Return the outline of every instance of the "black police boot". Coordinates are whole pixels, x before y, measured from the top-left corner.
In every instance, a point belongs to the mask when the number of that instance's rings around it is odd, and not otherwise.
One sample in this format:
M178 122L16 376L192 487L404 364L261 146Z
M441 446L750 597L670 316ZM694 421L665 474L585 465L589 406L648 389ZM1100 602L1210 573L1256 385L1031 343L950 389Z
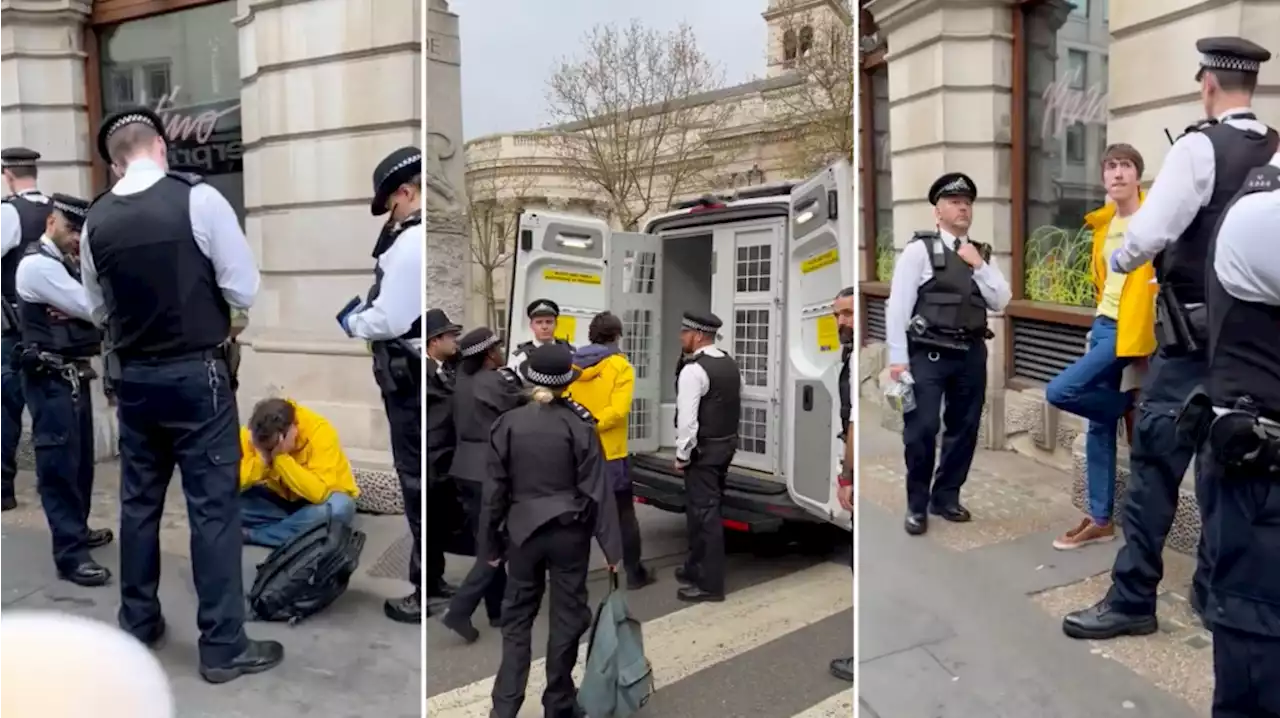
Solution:
M503 622L501 615L497 615L495 616L489 616L488 618L489 624L491 628L499 629L502 628Z
M678 590L677 595L678 600L691 603L712 602L723 602L726 596L722 593L714 593L707 591L695 586L684 586Z
M428 599L438 598L441 599L448 599L453 597L457 593L457 588L443 580L439 580L436 584L427 586L426 595Z
M653 572L642 566L637 571L628 575L627 582L627 586L628 590L639 590L656 582L657 579ZM679 575L681 569L676 569Z
M160 650L164 647L167 634L167 625L162 617L155 628L146 634L141 636L135 635L136 638L151 650ZM128 633L128 629L124 629Z
M474 626L469 618L451 611L447 611L441 618L441 623L446 627L458 635L468 644L473 643L478 640L480 633Z
M832 675L844 681L853 682L854 678L853 667L854 657L847 657L834 660L829 664L829 668Z
M1078 639L1095 640L1105 640L1127 635L1138 636L1154 634L1158 629L1158 621L1155 615L1136 615L1122 613L1113 609L1105 599L1090 607L1067 614L1063 620L1062 630L1067 636Z
M674 575L677 581L678 582L687 586L692 586L697 582L692 574L685 566L679 566L674 571Z
M95 549L110 544L114 539L114 533L109 529L104 528L102 529L90 529L88 533L88 545L90 549Z
M958 503L947 506L930 506L929 513L939 517L947 521L957 523L963 523L971 521L972 517L969 511L963 506Z
M907 533L914 536L922 535L927 531L928 525L928 519L926 514L920 513L909 512L905 518L904 523L904 528Z
M402 623L420 624L422 619L422 608L420 595L415 592L400 599L388 599L384 604L384 612L387 617L394 621Z
M15 497L11 495L7 495L0 498L0 511L4 511L6 512L16 508L18 504Z
M69 570L59 570L59 578L76 584L83 587L98 587L106 585L110 581L111 575L110 570L94 561L90 560L81 563Z
M210 683L219 684L228 682L243 675L261 673L276 667L284 660L284 649L282 644L276 641L265 641L249 640L247 648L226 665L214 667L201 664L199 671L202 678Z

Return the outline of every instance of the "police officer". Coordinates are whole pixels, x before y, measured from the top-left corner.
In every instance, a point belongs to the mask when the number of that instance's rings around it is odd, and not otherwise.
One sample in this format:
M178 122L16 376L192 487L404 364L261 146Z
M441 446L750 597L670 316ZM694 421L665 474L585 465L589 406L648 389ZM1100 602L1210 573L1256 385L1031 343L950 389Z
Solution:
M531 330L534 336L532 340L521 343L509 357L508 367L516 371L533 349L542 345L554 343L567 346L572 350L572 345L564 339L555 337L555 332L560 309L557 303L549 299L536 299L527 306L526 312Z
M248 310L259 289L259 273L232 206L199 176L168 171L165 126L155 113L142 107L108 115L97 133L97 149L120 179L91 205L81 238L82 279L96 323L107 325L119 363L117 389L121 460L120 625L145 644L154 645L166 631L157 592L161 567L159 520L173 469L178 466L190 510L192 571L198 598L200 675L215 684L275 667L284 657L280 643L246 638L238 477L239 446L237 410L224 348L231 332L231 307Z
M445 582L445 546L450 537L451 525L456 518L456 489L449 473L456 446L456 435L453 417L453 398L460 326L451 322L443 310L433 307L424 316L424 338L426 342L426 357L423 375L426 387L426 451L427 509L426 572L427 614L432 615L431 597L448 598L454 595L454 588Z
M971 177L959 172L943 174L931 186L927 197L934 206L936 230L915 233L896 263L886 312L890 378L897 382L909 368L917 408L903 415L908 510L903 527L911 536L927 531L927 512L953 522L968 522L972 516L960 502L960 491L967 477L976 449L986 385L987 340L991 335L987 325L987 311L1002 311L1012 296L1006 279L990 259L989 246L973 241L968 237L977 190ZM943 444L935 475L936 440L941 416L944 429Z
M677 591L677 598L687 602L723 601L725 594L725 552L721 505L727 473L738 446L742 380L738 365L733 357L713 345L723 322L712 313L683 313L680 334L682 349L687 358L677 379L677 416L675 469L685 475L688 506L686 510L689 552L684 566L676 569L676 580L686 585Z
M502 366L501 340L489 327L480 327L464 335L459 343L460 373L455 396L455 423L457 428L458 444L450 472L456 481L470 520L479 531L484 495L492 481L491 448L491 431L497 418L525 402L521 380L515 372ZM506 569L490 564L488 558L477 552L476 561L442 618L442 623L470 643L478 639L478 633L470 620L481 599L485 602L490 625L496 627L501 620L502 599L507 583Z
M422 498L421 469L422 373L423 334L422 321L425 293L421 277L425 233L421 216L422 153L417 147L404 147L391 152L373 171L372 216L389 215L372 253L376 260L375 281L364 301L354 297L337 317L347 335L370 342L374 357L374 376L380 388L390 427L393 459L404 497L405 513L413 538L409 577L415 591L405 597L384 602L384 613L395 622L416 623L421 622L421 510Z
M1252 169L1266 163L1271 154L1267 147L1275 133L1257 119L1250 107L1260 65L1271 57L1268 51L1245 39L1229 37L1202 39L1195 44L1202 57L1197 77L1205 110L1210 119L1192 127L1173 144L1142 208L1130 220L1123 245L1110 258L1112 270L1123 274L1154 258L1160 289L1157 319L1158 348L1145 378L1134 431L1128 491L1119 522L1126 538L1114 562L1111 590L1097 605L1064 616L1063 631L1071 637L1098 640L1156 632L1156 592L1163 573L1162 550L1174 519L1180 484L1193 455L1193 447L1179 445L1175 430L1176 411L1205 376L1205 258L1223 212ZM1215 526L1204 522L1191 599L1193 610L1203 610L1212 559ZM1196 489L1202 516L1211 510L1214 496L1198 474Z
M852 499L853 492L854 460L853 454L854 434L852 411L852 382L854 355L854 341L855 291L853 287L847 287L836 296L833 307L842 346L841 365L838 381L840 404L840 437L843 441L846 449L841 472L837 480L838 487L837 492L838 501L846 511L853 512ZM832 660L829 671L838 678L852 682L854 678L854 656ZM850 567L854 567L852 547L850 545Z
M0 226L2 230L3 322L0 355L3 427L2 432L0 510L7 511L17 507L15 494L16 454L22 430L22 413L25 406L19 373L12 363L19 336L19 323L15 277L17 267L28 247L36 243L44 231L51 208L50 200L36 189L38 152L22 147L3 148L0 155L6 186L10 193L0 205Z
M1276 228L1280 226L1280 154L1275 154L1267 165L1255 170L1225 214L1214 243L1208 250L1205 296L1208 318L1207 403L1213 405L1199 434L1205 488L1217 494L1204 520L1215 527L1215 557L1204 616L1213 631L1215 682L1213 718L1229 718L1280 715L1280 580L1273 568L1280 563L1280 540L1271 528L1280 520L1277 480L1280 476L1280 344L1274 331L1280 327L1280 257L1275 248Z
M44 235L28 248L17 268L15 280L21 315L22 342L19 354L23 390L32 418L38 491L51 530L55 565L61 578L83 586L101 586L109 582L110 571L93 560L88 551L108 544L114 539L110 529L88 529L94 474L94 436L90 381L94 375L88 360L101 351L101 333L93 323L88 298L78 279L80 265L72 262L78 252L79 235L89 204L86 200L54 193Z
M591 621L586 582L594 533L614 574L622 557L621 533L612 489L606 477L604 455L591 413L562 394L581 372L573 367L571 349L558 343L536 348L520 368L525 382L532 387L533 401L501 415L492 428L492 444L498 463L486 501L481 555L494 562L507 559L510 584L503 603L503 654L492 692L494 718L516 718L523 703L530 668L532 628L540 608L548 573L552 584L549 608L551 629L545 656L547 680L542 702L545 716L579 716L572 674L581 640Z

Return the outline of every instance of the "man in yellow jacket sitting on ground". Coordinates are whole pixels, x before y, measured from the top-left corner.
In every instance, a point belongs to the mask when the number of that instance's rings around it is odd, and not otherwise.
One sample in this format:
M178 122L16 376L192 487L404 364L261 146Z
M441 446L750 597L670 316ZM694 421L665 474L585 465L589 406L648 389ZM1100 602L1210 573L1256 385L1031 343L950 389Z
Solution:
M641 537L635 509L629 470L628 431L630 409L633 397L635 373L632 365L618 347L623 329L622 321L610 312L595 315L589 327L589 345L577 350L573 364L583 372L579 379L569 387L567 395L590 411L597 421L597 430L606 459L606 472L616 499L622 533L624 561L629 588L635 590L655 582L653 574L642 564Z
M246 543L273 548L281 546L313 525L332 516L345 523L352 522L356 511L355 500L359 493L349 462L342 449L335 429L320 415L290 400L273 398L261 401L255 406L247 427L241 429L241 458L240 475L242 529Z

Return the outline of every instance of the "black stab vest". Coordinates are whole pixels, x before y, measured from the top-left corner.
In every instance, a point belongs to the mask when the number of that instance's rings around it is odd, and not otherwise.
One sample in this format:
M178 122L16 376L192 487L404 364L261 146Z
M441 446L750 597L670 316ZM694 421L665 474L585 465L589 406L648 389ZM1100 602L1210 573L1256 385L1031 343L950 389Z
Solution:
M77 318L55 319L49 316L50 304L19 301L19 309L22 322L22 342L44 351L70 359L88 358L101 353L102 333L93 324ZM41 255L64 266L64 260L38 242L27 249L27 255ZM67 270L78 281L77 274Z
M15 282L17 266L27 252L29 247L38 242L45 230L47 218L52 211L52 203L48 198L37 191L31 190L2 199L4 203L13 206L19 217L21 235L19 245L4 255L0 268L2 275L2 295L4 300L16 308L18 301ZM15 327L10 330L9 335L17 335L19 330Z
M972 339L982 339L987 329L987 304L974 277L974 270L934 232L917 232L912 241L924 242L933 270L933 276L919 288L913 316L918 316L926 322L930 330L953 335L963 335ZM938 257L942 256L942 267L938 266Z

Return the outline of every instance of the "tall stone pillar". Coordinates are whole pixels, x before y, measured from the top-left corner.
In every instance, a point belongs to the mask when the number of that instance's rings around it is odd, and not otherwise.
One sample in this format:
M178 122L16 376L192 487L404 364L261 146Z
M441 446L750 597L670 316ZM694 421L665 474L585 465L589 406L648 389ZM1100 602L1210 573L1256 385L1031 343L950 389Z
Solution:
M1146 159L1146 180L1151 181L1159 170L1169 146L1162 129L1177 135L1184 127L1205 116L1194 77L1200 63L1194 44L1197 39L1210 36L1244 36L1273 52L1273 60L1263 65L1253 109L1261 119L1274 125L1280 116L1280 4L1258 0L1247 0L1199 5L1192 13L1178 5L1158 0L1128 0L1110 3L1110 67L1117 69L1110 75L1108 138L1133 144ZM1148 66L1151 58L1159 58L1159 72L1127 72L1125 68Z
M935 226L927 194L932 181L945 172L962 171L974 179L979 195L974 207L973 238L993 244L993 260L1006 275L1011 271L1011 130L1012 2L974 3L959 0L873 0L867 5L887 46L890 111L890 157L894 196L893 233L896 248L900 253L915 231ZM988 409L984 422L986 445L1003 444L1002 415L1004 390L1003 321L994 319L991 326L998 336L989 343Z
M469 234L466 218L465 180L466 162L463 141L461 100L460 47L457 15L450 12L446 0L430 0L427 19L427 126L425 191L427 208L426 301L428 306L442 309L456 322L465 315L469 284Z
M245 334L240 395L242 413L263 395L287 395L322 413L336 427L355 464L390 466L389 439L383 407L371 373L371 359L365 343L346 338L333 318L349 297L365 294L373 280L372 249L384 219L370 216L373 167L393 148L421 144L421 5L419 0L300 0L283 4L275 0L241 0L238 19L241 62L246 232L262 269L262 288Z
M3 38L3 59L0 64L3 75L3 126L0 132L4 146L25 146L42 153L37 184L46 194L58 192L86 198L94 196L91 169L93 127L89 125L86 92L84 33L91 9L89 0L5 0L0 25ZM102 395L99 382L94 382L95 453L99 461L116 455L115 413ZM29 445L30 434L24 432L24 445Z

